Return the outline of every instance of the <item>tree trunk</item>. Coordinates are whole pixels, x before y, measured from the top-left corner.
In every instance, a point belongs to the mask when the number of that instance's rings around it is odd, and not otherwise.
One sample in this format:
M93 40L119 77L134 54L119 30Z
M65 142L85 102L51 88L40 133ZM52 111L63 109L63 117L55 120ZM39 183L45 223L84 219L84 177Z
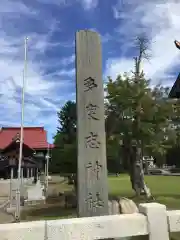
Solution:
M145 166L144 170L146 175L149 175L148 167L148 163L146 159L145 161Z
M134 170L133 163L134 165L133 156L133 150L130 140L128 138L124 138L123 142L124 150L124 158L126 162L127 160L128 164L128 170L129 174L132 187L132 188L135 192L134 183L134 172L133 168Z
M129 139L128 141L127 138L125 142L124 140L125 151L125 155L127 159L129 167L128 166L130 179L132 187L138 197L139 196L144 193L147 198L151 198L152 196L150 190L147 186L144 180L144 176L143 165L141 154L141 148L136 146L132 146L132 144Z
M132 188L135 192L135 175L134 177L135 171L134 172L135 167L134 164L135 162L133 158L134 158L134 154L132 146L130 144L129 148L128 153L129 151L129 159L128 157L129 163L129 171L130 179L132 187Z
M135 157L133 167L134 174L133 175L134 179L133 180L134 184L133 188L135 191L137 196L139 196L144 193L147 198L151 198L152 197L150 189L147 186L144 180L144 176L143 165L141 154L141 149L138 145L136 148L136 150Z

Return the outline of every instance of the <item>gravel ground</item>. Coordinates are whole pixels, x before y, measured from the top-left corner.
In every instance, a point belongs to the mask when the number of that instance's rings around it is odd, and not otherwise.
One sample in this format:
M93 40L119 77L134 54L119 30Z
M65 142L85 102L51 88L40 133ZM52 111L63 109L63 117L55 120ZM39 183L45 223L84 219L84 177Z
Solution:
M52 180L50 181L49 182L49 191L48 195L53 196L58 196L59 192L63 192L72 188L70 185L67 190L67 185L62 183L64 182L64 177L56 176L52 176ZM7 181L1 180L0 183L0 205L1 205L6 201L8 200L9 190L10 189L9 182ZM12 215L8 214L2 209L0 209L0 224L5 223L11 223L14 219ZM38 208L40 207L39 205Z

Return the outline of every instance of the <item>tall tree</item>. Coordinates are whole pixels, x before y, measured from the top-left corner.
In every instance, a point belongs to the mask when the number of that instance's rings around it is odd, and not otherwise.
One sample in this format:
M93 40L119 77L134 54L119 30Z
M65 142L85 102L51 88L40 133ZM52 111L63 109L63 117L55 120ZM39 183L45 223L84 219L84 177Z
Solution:
M67 143L68 141L70 142L74 141L76 134L76 125L77 121L76 114L76 103L72 101L67 101L60 111L57 113L58 117L58 119L59 125L57 129L58 129L58 133L63 133L68 136L68 139L66 139Z
M141 82L135 83L133 78L128 77L125 73L124 77L120 76L114 82L110 80L107 86L107 100L108 98L107 109L108 114L106 122L107 136L110 140L113 136L113 140L116 141L120 148L123 141L124 157L128 162L130 175L133 189L137 191L135 184L136 178L139 182L141 175L137 176L136 169L136 152L137 146L136 141L143 138L144 141L147 140L147 136L148 122L140 122L141 124L137 131L136 127L137 127L134 123L136 114L137 116L136 107L137 101L146 101L148 104L148 100L150 100L148 93L150 91L148 87L148 82L143 78ZM141 91L141 99L137 92L137 86ZM138 112L140 118L144 112Z
M151 193L144 180L143 164L142 159L143 155L142 154L142 145L141 128L140 123L141 125L141 114L143 114L142 98L143 98L146 93L146 91L141 91L144 90L144 86L143 86L146 81L144 81L144 74L142 69L141 71L141 65L143 58L149 59L148 58L147 52L148 48L148 45L147 47L148 42L147 39L142 37L143 38L138 38L137 41L139 53L137 57L135 57L135 71L133 72L134 76L134 82L137 87L136 90L136 100L134 106L133 126L133 130L135 141L135 154L133 155L133 159L131 167L131 177L132 185L137 195L140 195L142 191L144 191L147 197L151 197Z
M66 103L57 114L58 115L58 119L59 125L57 129L57 132L54 138L54 142L55 146L54 150L52 152L52 162L50 168L51 166L52 172L53 171L61 173L76 173L77 169L76 137L76 103L71 101L67 101Z
M124 151L124 158L129 162L129 170L132 186L137 195L140 195L143 191L147 197L151 197L151 193L144 181L143 163L142 160L143 152L150 153L160 153L163 157L171 138L164 138L165 134L169 136L169 128L168 130L170 116L172 111L172 105L165 98L166 89L159 86L153 89L150 88L150 81L145 79L145 75L141 69L141 64L144 57L147 58L146 52L147 48L147 44L146 39L142 38L138 40L138 48L139 52L137 57L135 57L135 69L131 77L126 74L123 76L118 76L114 82L110 77L107 86L107 115L106 126L109 138L113 136L113 139L117 139L117 142L123 141Z

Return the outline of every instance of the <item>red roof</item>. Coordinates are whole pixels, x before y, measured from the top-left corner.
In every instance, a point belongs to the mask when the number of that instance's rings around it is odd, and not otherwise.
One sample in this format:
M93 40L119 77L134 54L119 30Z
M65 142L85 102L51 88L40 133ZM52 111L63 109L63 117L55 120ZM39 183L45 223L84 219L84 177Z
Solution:
M47 132L44 129L44 127L24 127L24 139L23 143L36 150L37 149L44 149L48 148L47 136ZM0 130L0 149L3 149L11 143L13 139L17 134L18 132L20 135L20 127L2 127ZM49 148L53 148L53 144L49 144Z

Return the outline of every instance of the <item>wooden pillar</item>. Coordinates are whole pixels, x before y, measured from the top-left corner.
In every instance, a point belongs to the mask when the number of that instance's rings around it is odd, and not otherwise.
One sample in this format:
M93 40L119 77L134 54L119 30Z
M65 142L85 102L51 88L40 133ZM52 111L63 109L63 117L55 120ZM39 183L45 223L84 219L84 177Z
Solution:
M11 168L10 172L11 170L10 178L13 179L14 177L14 167L11 167Z
M36 169L36 174L37 180L39 180L38 169L37 167Z
M31 168L31 179L33 176L33 168Z
M47 175L47 163L45 161L44 170L44 174L46 178Z
M18 167L15 167L15 175L17 179L18 177Z

